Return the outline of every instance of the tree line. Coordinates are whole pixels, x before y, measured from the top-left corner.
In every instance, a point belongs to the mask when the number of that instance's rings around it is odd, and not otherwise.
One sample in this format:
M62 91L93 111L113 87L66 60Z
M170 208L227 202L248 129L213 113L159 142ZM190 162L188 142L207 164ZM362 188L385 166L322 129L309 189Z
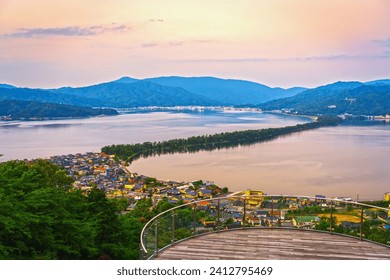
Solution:
M210 135L195 136L184 139L175 139L158 142L146 142L134 144L123 144L106 146L102 148L102 152L108 154L115 155L117 159L124 160L131 162L141 157L145 158L151 156L165 154L195 152L204 150L208 151L225 148L234 147L241 145L249 145L260 142L269 141L280 136L321 127L338 125L341 121L340 117L332 116L319 116L316 121L297 125L277 128L272 128L219 133Z
M66 171L45 160L39 160L35 162L11 161L0 163L0 260L37 259L52 259L56 260L79 259L139 259L140 232L146 222L161 211L165 209L166 205L158 205L153 208L151 199L144 199L138 202L135 209L127 214L122 214L129 202L124 203L118 199L107 199L105 192L94 187L87 196L79 190L72 187L73 179L67 175Z

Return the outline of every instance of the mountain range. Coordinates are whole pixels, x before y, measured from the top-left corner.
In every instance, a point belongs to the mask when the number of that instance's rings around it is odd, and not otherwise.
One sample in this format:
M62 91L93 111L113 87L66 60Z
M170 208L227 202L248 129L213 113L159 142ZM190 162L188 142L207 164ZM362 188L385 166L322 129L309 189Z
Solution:
M104 106L122 108L145 106L177 106L200 105L209 106L214 105L218 105L218 102L198 94L189 92L182 88L165 86L147 81L141 80L142 81L128 82L117 82L117 81L79 88L61 88L56 90L52 90L51 92L65 96L71 96L75 98L84 98L88 100L89 105L94 106L98 106L95 104L104 104Z
M7 100L0 100L0 116L4 116L5 119L14 120L19 119L62 118L73 118L90 117L102 115L118 115L117 111L113 109L96 109L92 108L69 105L58 104L48 103L43 103L35 101Z
M327 114L336 115L341 114L364 115L384 115L390 113L390 80L379 80L365 83L357 82L338 82L308 90L294 96L271 101L256 106L264 110L282 110L299 114L310 114L314 115L321 114Z
M1 84L0 82L0 88L14 88L16 87L11 85L5 84Z
M162 77L145 79L141 80L128 77L124 77L113 81L85 87L64 87L56 89L41 89L19 88L4 84L0 84L0 100L11 99L58 103L83 106L103 107L117 107L122 108L144 106L180 106L201 105L205 106L220 105L231 105L256 104L279 98L292 96L307 89L298 87L289 89L275 88L271 88L261 84L242 80L221 79L212 77L194 77L190 78L180 77Z
M339 82L311 89L300 87L285 89L276 87L272 88L262 84L243 80L223 79L212 77L185 77L171 76L142 79L125 77L109 82L83 87L65 87L53 89L43 89L21 88L6 84L0 84L0 100L13 100L32 101L89 107L103 107L122 108L152 106L189 106L193 105L204 106L254 106L266 110L283 110L304 114L340 114L344 113L373 115L389 113L390 80L377 80L364 83L360 82Z
M155 83L166 86L183 88L189 91L214 100L230 105L253 104L261 103L272 100L295 95L307 89L307 88L296 87L288 89L277 88L272 88L258 83L242 80L224 79L220 79L212 77L194 77L190 78L182 77L159 77L157 78L150 78L145 80Z

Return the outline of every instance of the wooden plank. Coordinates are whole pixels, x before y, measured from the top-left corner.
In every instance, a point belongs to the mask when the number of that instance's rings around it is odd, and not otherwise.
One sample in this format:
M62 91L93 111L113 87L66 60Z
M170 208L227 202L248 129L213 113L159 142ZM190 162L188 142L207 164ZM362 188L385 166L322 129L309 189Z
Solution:
M200 259L284 259L300 260L309 259L315 260L328 259L348 259L352 260L359 259L390 259L390 248L369 242L360 240L350 237L312 231L307 231L280 229L248 229L244 230L224 231L196 237L176 244L159 253L156 259L161 260L166 259L170 260L189 259L195 260Z

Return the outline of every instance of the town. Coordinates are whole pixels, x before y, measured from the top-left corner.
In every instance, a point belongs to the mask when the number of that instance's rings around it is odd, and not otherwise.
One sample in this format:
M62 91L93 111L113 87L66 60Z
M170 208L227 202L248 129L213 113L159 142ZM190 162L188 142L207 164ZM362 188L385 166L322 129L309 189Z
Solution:
M332 217L336 226L341 230L358 233L360 226L360 210L349 203L353 199L341 197L331 201L322 195L317 195L313 198L281 196L276 197L268 196L261 191L248 190L229 194L227 188L220 188L211 181L200 181L187 182L165 181L131 172L124 161L120 162L116 161L114 156L103 153L86 153L50 157L50 161L66 169L69 174L74 180L73 186L87 193L94 187L103 190L109 198L125 198L128 202L128 206L124 212L125 213L134 209L138 201L144 198L151 199L154 206L164 199L171 204L178 205L211 198L221 198L218 206L216 200L210 200L197 203L197 211L204 213L199 217L196 228L199 233L217 228L236 228L244 226L253 227L257 226L268 227L292 227L308 229L318 228L324 220L328 221ZM384 230L390 230L390 212L376 212L367 207L363 214L364 220L378 221L376 226L380 227ZM383 200L390 203L390 193L386 193Z
M157 205L159 201L166 197L171 204L186 203L200 199L205 199L228 193L228 188L220 188L210 181L179 182L173 181L164 181L154 178L130 172L125 162L118 163L113 157L104 153L94 153L90 152L83 154L73 154L57 156L53 156L49 160L55 164L66 169L68 173L74 180L73 186L87 193L94 187L103 190L108 198L123 198L128 199L129 205L126 211L131 211L135 206L138 200L145 198L152 198L153 205Z

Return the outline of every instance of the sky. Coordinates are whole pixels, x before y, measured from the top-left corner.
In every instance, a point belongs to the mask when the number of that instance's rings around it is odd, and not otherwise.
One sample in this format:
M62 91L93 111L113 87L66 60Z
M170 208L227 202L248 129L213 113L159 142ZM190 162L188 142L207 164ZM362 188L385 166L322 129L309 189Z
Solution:
M65 86L80 86L100 83L126 76L141 78L161 76L209 76L249 80L275 87L287 87L300 86L313 87L341 80L353 80L366 81L390 77L390 0L382 0L191 0L0 0L0 82L19 86L49 88Z

